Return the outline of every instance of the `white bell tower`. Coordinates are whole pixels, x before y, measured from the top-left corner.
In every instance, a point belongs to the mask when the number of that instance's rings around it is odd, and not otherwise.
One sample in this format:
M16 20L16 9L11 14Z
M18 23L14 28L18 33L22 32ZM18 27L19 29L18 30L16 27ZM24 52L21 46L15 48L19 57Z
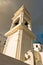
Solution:
M5 35L7 37L7 40L6 40L6 45L5 45L4 51L3 51L3 54L8 55L8 56L15 58L24 62L29 59L30 61L29 62L25 62L31 65L32 62L32 65L34 65L34 60L33 60L34 58L33 58L33 46L32 46L32 41L33 41L33 39L35 39L35 35L33 34L33 32L32 32L32 28L31 28L31 16L30 14L23 5L14 15L14 17L12 18L13 21L12 21L12 24L10 30ZM28 57L26 57L26 53ZM27 54L28 52L29 54ZM30 56L29 55L30 54ZM32 57L31 56L32 56ZM30 58L30 59L29 59ZM32 60L31 60L32 59Z

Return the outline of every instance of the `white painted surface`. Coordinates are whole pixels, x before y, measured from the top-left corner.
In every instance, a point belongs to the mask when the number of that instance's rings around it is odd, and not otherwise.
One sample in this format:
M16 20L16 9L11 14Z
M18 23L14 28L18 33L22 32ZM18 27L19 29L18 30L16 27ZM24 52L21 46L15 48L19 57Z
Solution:
M39 52L41 56L42 63L43 65L43 52Z
M19 31L15 33L8 37L6 44L6 46L4 50L5 50L4 53L5 54L11 57L15 58L16 54L17 46L18 39L18 35Z
M27 52L30 57L31 58L29 58L25 61L24 62L30 65L34 65L34 61L33 52L32 54L31 50Z
M37 43L33 43L33 47L35 51L40 51L41 49L41 44ZM36 47L37 44L38 47Z

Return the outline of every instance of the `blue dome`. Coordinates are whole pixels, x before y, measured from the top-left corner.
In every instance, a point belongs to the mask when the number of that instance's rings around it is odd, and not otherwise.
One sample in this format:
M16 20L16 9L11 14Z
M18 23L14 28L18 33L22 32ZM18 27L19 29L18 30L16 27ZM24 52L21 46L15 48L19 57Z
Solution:
M42 43L37 40L34 40L33 43L37 43L41 44Z

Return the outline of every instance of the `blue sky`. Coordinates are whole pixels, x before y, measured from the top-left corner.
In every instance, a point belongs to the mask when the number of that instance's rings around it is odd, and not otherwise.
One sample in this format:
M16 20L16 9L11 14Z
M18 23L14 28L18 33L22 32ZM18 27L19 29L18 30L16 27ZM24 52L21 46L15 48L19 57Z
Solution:
M37 34L38 39L43 45L43 34Z

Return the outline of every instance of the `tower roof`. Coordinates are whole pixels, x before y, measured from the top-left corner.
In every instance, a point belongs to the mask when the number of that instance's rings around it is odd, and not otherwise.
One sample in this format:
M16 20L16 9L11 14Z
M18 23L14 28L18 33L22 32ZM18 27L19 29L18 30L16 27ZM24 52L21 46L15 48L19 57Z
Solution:
M29 11L28 13L28 11L23 4L14 14L14 17L11 19L13 20L19 15L21 14L21 12L27 13L26 14L31 20L31 15Z

